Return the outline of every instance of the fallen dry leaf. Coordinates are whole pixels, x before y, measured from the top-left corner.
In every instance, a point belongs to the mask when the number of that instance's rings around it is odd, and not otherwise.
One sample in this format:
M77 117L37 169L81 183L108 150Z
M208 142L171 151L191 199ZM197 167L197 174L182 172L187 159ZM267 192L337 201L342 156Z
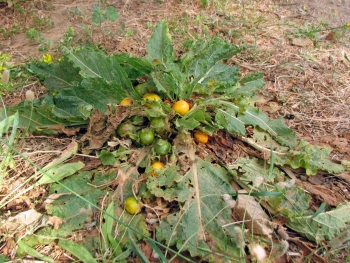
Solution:
M65 220L60 218L56 216L49 216L48 219L48 223L52 225L53 225L54 229L57 230L58 230L59 226L63 223L65 222Z

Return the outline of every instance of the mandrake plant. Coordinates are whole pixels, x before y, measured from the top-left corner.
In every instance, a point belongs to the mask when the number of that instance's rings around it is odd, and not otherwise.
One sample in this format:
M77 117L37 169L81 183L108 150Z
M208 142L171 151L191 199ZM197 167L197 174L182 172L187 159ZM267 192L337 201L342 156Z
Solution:
M177 57L174 52L171 38L165 21L156 26L147 46L148 57L141 58L123 54L107 55L100 51L82 47L65 50L63 58L56 63L31 62L28 69L40 79L49 92L45 96L30 102L26 101L0 110L0 119L4 121L16 117L16 126L28 129L29 133L57 135L64 133L76 138L62 156L45 167L31 181L32 185L21 192L47 184L50 202L42 214L54 227L43 224L34 232L20 236L18 255L30 254L54 262L49 258L34 253L33 248L54 243L84 262L125 262L133 253L143 262L149 262L151 255L145 255L145 246L150 246L161 261L170 261L178 256L190 261L200 259L211 262L224 261L242 261L255 256L253 248L250 253L245 248L260 244L268 249L281 245L284 254L288 248L287 242L276 239L268 216L263 217L269 231L255 232L253 222L261 220L253 213L248 221L248 206L238 222L231 212L240 196L250 196L258 208L260 202L271 215L285 218L285 225L312 241L318 243L332 239L348 226L350 220L345 216L350 208L347 203L329 211L314 211L309 208L310 196L295 184L280 167L302 168L308 176L321 171L338 174L348 168L329 160L330 149L317 147L298 139L282 118L273 121L255 106L253 96L264 86L263 73L251 73L242 77L237 66L228 65L227 60L244 49L216 37L191 42L183 56ZM83 162L65 162L77 151L99 157L104 169L82 171ZM134 215L125 212L124 199L134 195L142 210ZM235 144L243 145L248 152L260 152L261 159L249 155L235 156ZM180 115L171 107L179 100L188 102L190 110ZM210 139L205 143L195 142L193 135L199 131ZM14 192L0 202L2 208L19 194ZM238 191L231 186L232 180L245 191ZM156 162L164 163L164 167L158 168L151 167ZM76 234L86 232L84 239L77 239ZM4 240L12 237L4 235Z

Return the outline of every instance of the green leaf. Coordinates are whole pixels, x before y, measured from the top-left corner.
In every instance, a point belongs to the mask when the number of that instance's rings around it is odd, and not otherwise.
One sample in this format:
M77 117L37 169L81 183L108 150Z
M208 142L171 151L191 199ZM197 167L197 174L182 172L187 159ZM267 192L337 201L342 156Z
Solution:
M56 116L70 120L86 119L90 116L92 111L97 109L102 113L106 112L108 104L116 104L129 95L127 91L120 85L113 81L107 82L103 79L97 78L92 79L86 79L82 82L81 86L77 86L63 90L54 97L55 107L54 112Z
M58 243L59 246L64 249L71 253L80 260L85 263L97 263L97 261L86 248L82 245L68 240L62 239L60 239Z
M279 192L252 192L254 193L249 193L250 196L267 197L276 197L283 196L283 193Z
M8 167L15 167L16 165L11 152L12 152L11 146L13 146L16 140L17 136L17 130L19 126L19 116L18 112L10 116L7 116L6 109L6 107L4 107L4 112L6 117L1 121L0 122L0 137L5 139L7 143L8 148L7 146L4 150L2 145L1 147L0 145L0 153L3 158L1 162L0 163L0 170L2 174L0 176L0 185L4 184L3 183L4 176L5 172ZM9 136L6 134L10 133L10 135Z
M325 240L331 240L337 235L345 228L349 227L350 221L350 203L348 202L338 206L334 210L322 213L314 217L312 215L303 217L298 217L291 220L287 223L287 226L312 241L319 243Z
M95 51L86 49L82 49L75 52L65 49L68 58L73 62L76 67L80 68L80 74L85 78L101 78L108 82L115 81L119 85L125 89L131 94L134 92L132 86L131 82L128 77L125 71L119 64L117 60L113 57L109 57L101 51Z
M126 261L121 261L124 260L130 256L130 254L134 251L130 248L129 248L123 252L118 253L114 258L113 257L114 262L128 262Z
M228 84L231 85L235 85L238 80L238 78L240 74L237 67L233 66L230 66L226 65L219 61L206 71L201 77L198 82L198 83L206 85L209 84L219 86Z
M112 166L116 164L117 161L114 154L111 152L104 150L103 149L98 157L100 158L100 159L103 165L112 165Z
M156 72L152 72L150 76L151 76L152 80L155 84L156 91L159 93L164 94L169 99L173 101L175 98L175 93L174 91L178 90L178 87L172 75L166 72L160 71L154 71Z
M54 166L45 172L44 175L33 185L36 186L52 183L59 181L67 177L72 175L83 168L85 166L83 162L78 162L76 163L70 163L58 165Z
M221 197L224 194L233 194L232 188L229 184L229 178L224 169L217 165L213 165L211 162L202 160L196 158L192 167L184 176L183 181L192 182L187 187L192 198L187 198L180 211L167 216L156 229L157 240L165 242L167 246L171 246L175 245L179 252L186 250L190 252L191 256L207 256L213 260L215 259L215 252L220 253L225 253L228 258L239 255L239 250L230 236L230 226L224 230L221 226L226 223L233 222L231 212ZM210 249L207 243L214 244ZM175 185L165 187L169 189ZM208 254L211 250L213 252Z
M45 172L57 165L62 163L77 153L78 149L78 144L75 140L71 140L73 141L67 146L65 150L61 152L60 156L59 156L54 159L39 171L37 174Z
M237 159L235 163L229 166L230 169L234 169L241 173L242 175L240 176L241 180L247 183L248 184L252 182L254 186L254 182L258 177L263 177L266 182L274 182L278 178L282 178L284 177L284 173L282 172L276 167L273 168L273 172L271 173L266 166L266 162L265 164L263 160L260 160L256 158L243 157L238 159Z
M4 263L11 262L11 259L6 256L3 254L1 254L0 257L0 263Z
M44 79L44 84L47 89L51 92L71 87L77 83L81 83L82 79L81 75L79 75L79 69L73 67L73 63L69 61L65 56L58 64L51 63L53 64L42 63L36 62L29 63L29 70L38 76Z
M19 119L19 115L17 111L16 113L10 116L5 116L4 117L0 122L0 135L1 137L9 132L10 129L13 128L13 130L16 130L18 125ZM6 114L6 108L4 108L4 115ZM9 144L11 145L13 141L10 141Z
M207 90L207 94L211 93L216 89L223 86L228 87L234 86L237 83L239 74L238 68L223 64L222 61L230 58L241 50L238 46L228 44L227 41L214 37L207 41L203 40L199 40L194 42L187 53L182 57L179 63L181 71L186 75L190 85L187 85L182 94L182 98L186 99L191 97L193 92L197 91L201 93ZM225 87L219 92L225 93Z
M11 107L6 108L6 111L4 108L0 108L0 120L6 118L6 114L14 114L18 111L19 116L19 120L18 127L25 128L30 132L37 134L55 134L62 133L62 128L65 126L72 126L86 124L89 120L84 120L77 118L71 122L57 116L53 114L54 106L52 102L44 100L50 96L42 98L38 104L33 106L26 101L20 103Z
M107 20L103 18L103 12L98 5L94 5L93 7L93 11L91 19L93 23L97 24L97 25L104 21L105 20Z
M150 76L151 76L151 80L155 85L155 89L157 93L164 94L171 100L178 100L184 98L184 83L186 80L186 76L181 72L176 64L168 64L166 70L157 70L152 72Z
M31 247L24 242L24 241L21 240L17 242L17 244L19 248L20 249L28 255L29 255L35 258L42 260L46 262L53 263L56 261L50 257L44 255L40 253L36 250Z
M322 213L325 209L327 205L327 203L323 202L317 210L312 216L311 219L312 219Z
M263 78L263 73L258 72L254 72L252 73L248 73L244 78L240 80L240 85L237 85L232 91L229 91L229 93L236 97L238 96L242 96L251 97L255 95L257 91L259 91L265 84L265 82Z
M228 109L217 109L216 111L215 120L216 122L230 133L232 134L236 134L245 135L246 132L245 127L245 123L240 120L236 117L237 112L234 112L227 108Z
M153 69L153 65L152 64L148 59L144 58L135 57L131 56L127 53L122 53L124 54L115 54L112 59L119 63L124 69L128 76L130 80L135 80L138 78L150 73Z
M158 172L156 177L149 176L147 179L147 187L152 194L158 197L161 197L169 201L175 201L183 202L189 199L191 193L189 189L190 183L190 178L182 175L181 174L176 166L170 166L162 171ZM151 168L147 168L146 172L150 172Z
M66 221L62 224L58 230L52 230L51 235L55 235L59 237L65 237L72 234L74 230L81 229L84 225L93 221L93 208L85 201L87 200L95 204L99 202L99 198L104 194L102 191L91 186L95 183L90 180L96 171L90 171L88 172L81 172L78 174L62 180L62 184L63 184L70 189L74 189L75 193L82 195L83 199L69 192L66 188L59 184L54 184L50 187L49 194L62 194L62 196L53 201L51 204L46 205L46 209L49 215L51 215L66 219Z
M117 10L112 6L108 6L106 9L105 14L106 12L107 18L108 20L112 22L115 22L118 18L119 15Z
M168 113L172 111L171 106L168 104L161 101L151 101L153 100L145 102L146 106L145 110L148 116L152 118L161 117L166 117Z
M273 131L278 135L273 138L279 143L284 146L293 147L297 144L297 139L296 135L293 130L288 127L285 123L283 119L284 118L279 118L279 119L271 121L269 121L269 125Z
M157 245L154 241L154 240L150 238L146 240L148 241L147 242L150 246L156 253L159 257L161 261L161 262L166 263L168 263L168 261L162 251Z
M198 40L193 43L189 50L181 59L180 63L182 71L193 77L198 83L200 79L204 79L206 75L210 73L213 67L217 67L216 63L220 61L228 59L242 50L242 49L235 45L231 45L226 41L217 37L213 37L208 40Z
M106 214L103 214L103 219L104 219L101 227L101 231L104 238L102 239L106 241L106 244L104 244L108 247L104 247L105 251L110 247L109 241L107 244L108 238L109 240L108 236L113 234L112 230L113 230L114 219L110 216L108 215L114 215L115 213L115 205L113 201L108 205L108 206L106 210Z
M176 128L181 129L192 130L198 127L201 123L205 123L207 122L206 113L206 108L201 106L201 107L196 106L191 109L186 115L181 118L178 118L175 122Z
M134 252L137 256L141 263L148 263L150 262L146 256L136 243L134 240L134 238L131 233L131 231L132 230L128 229L128 233L129 239L130 241Z
M309 203L312 197L308 194L303 189L297 186L292 186L294 187L283 189L283 196L275 197L267 199L269 205L277 211L290 219L292 219L298 216L307 215L311 213L309 209Z
M174 58L174 54L172 42L171 38L167 24L163 21L162 20L156 27L148 43L147 48L148 57L149 61L153 62L154 61L159 61L164 64L170 63L173 62Z
M307 141L301 140L296 147L290 150L286 155L280 156L275 156L276 164L282 165L287 164L292 166L292 168L298 168L300 167L305 168L307 175L313 175L317 173L317 171L323 170L324 171L335 174L345 171L345 167L343 165L332 162L329 158L331 150L333 149L329 148L316 146L309 143Z
M292 147L296 144L296 138L295 134L284 122L281 118L275 121L270 121L267 115L261 111L257 108L251 108L240 114L239 113L238 118L247 125L253 125L254 127L258 126L263 130L267 132L275 139L280 143L285 146Z

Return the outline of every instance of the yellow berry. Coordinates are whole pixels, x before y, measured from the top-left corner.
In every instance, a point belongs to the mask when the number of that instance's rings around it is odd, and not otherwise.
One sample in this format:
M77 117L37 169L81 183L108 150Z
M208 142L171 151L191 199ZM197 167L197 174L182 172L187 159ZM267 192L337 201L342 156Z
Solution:
M121 105L128 106L133 104L133 100L130 98L125 98L118 104Z
M146 93L145 95L144 93L143 99L148 100L152 100L157 101L162 99L156 94L154 93Z
M183 116L188 112L190 108L189 104L185 101L184 100L180 100L176 102L175 102L172 107L174 111L181 115L182 116Z
M166 165L162 162L157 161L155 162L150 166L155 170L160 170L164 168L165 166ZM158 175L153 171L150 172L150 175L154 177Z
M126 198L124 203L124 207L127 212L133 215L136 214L138 214L141 210L141 206L137 199L133 196Z

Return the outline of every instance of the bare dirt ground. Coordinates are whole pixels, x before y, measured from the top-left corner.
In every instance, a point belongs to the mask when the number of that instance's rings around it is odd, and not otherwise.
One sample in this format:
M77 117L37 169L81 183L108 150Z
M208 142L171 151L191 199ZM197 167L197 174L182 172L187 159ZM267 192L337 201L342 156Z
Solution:
M343 35L334 29L350 22L350 0L303 0L249 1L225 1L224 9L215 8L213 4L207 8L203 8L195 1L180 1L166 0L161 2L132 0L122 1L107 1L107 5L114 6L119 12L119 17L116 23L104 22L101 28L92 24L91 15L94 5L101 2L92 0L57 0L47 1L35 0L27 1L23 6L26 13L22 14L0 2L0 27L10 30L15 26L24 26L19 32L11 36L0 35L0 52L11 54L11 63L18 64L34 59L41 58L44 53L60 56L60 50L56 49L69 27L73 28L76 35L69 44L77 45L91 41L105 48L108 53L126 52L139 56L145 56L146 46L154 25L164 18L168 21L176 49L180 53L184 39L191 39L205 34L218 35L236 44L249 44L251 48L236 57L232 58L229 63L238 65L243 73L261 71L265 74L266 85L257 96L257 105L272 118L283 116L287 124L302 138L316 145L325 145L332 148L332 159L337 162L350 159L350 53L349 30ZM325 201L330 207L350 200L350 173L346 172L337 176L324 174L310 178L298 177L298 183L313 194L315 205ZM31 41L26 37L25 30L34 26L36 17L42 19L46 18L55 23L53 27L42 25L42 37L46 40L51 40L50 48L46 52L37 51L41 44L36 41ZM39 83L27 83L11 94L3 94L8 106L23 100L27 89L31 89L38 95L42 92ZM40 149L44 147L53 148L68 144L69 140L64 139L60 142L50 139L51 146L46 146L41 142L27 142L32 146L26 146ZM321 23L328 23L327 29L318 27ZM113 37L106 34L107 30L113 32ZM306 22L310 27L305 29Z

